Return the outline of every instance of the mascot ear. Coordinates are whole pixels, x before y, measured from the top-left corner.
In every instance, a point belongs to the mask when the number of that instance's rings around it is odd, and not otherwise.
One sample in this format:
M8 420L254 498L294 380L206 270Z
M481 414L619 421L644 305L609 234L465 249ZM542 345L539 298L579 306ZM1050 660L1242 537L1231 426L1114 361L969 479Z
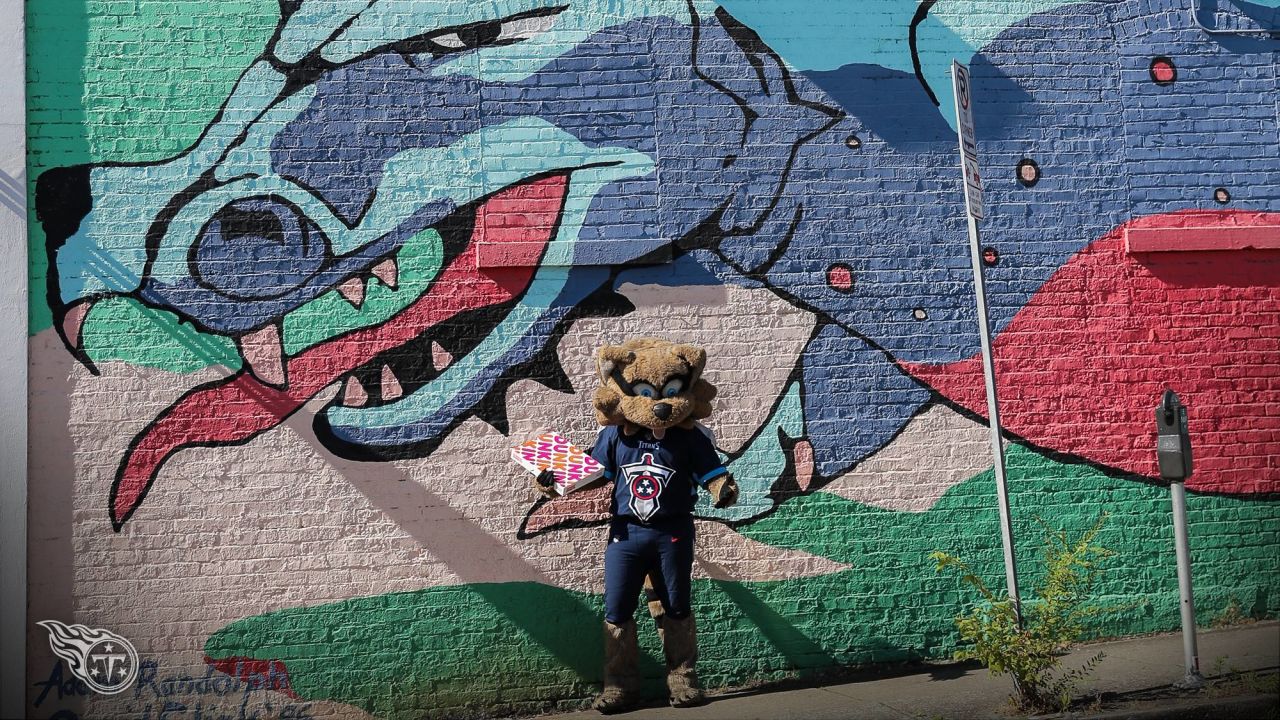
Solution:
M691 376L689 380L688 387L692 388L698 381L705 367L706 359L706 353L704 349L689 345L679 344L670 346L670 352L683 361L691 368Z
M617 364L628 364L635 361L635 353L618 346L604 346L597 352L597 365L601 383L607 385L611 375Z

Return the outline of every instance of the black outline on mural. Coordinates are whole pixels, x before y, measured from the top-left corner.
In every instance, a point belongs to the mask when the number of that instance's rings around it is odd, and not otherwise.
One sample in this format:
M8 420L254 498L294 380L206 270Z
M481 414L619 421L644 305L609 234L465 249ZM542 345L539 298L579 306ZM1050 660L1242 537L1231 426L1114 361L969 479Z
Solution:
M217 286L213 281L205 278L200 266L199 253L210 227L221 212L231 209L231 205L237 202L256 200L272 202L289 209L298 221L300 231L308 239L303 241L304 248L308 246L308 241L312 237L318 237L323 250L323 258L320 265L304 278L303 283L330 268L336 258L332 251L330 239L296 204L284 197L275 193L266 193L240 198L219 208L202 226L187 251L187 268L196 285L233 300L252 301L264 299L273 299L288 294L291 290L286 290L275 295L250 296L240 295Z
M83 220L92 210L91 174L93 166L88 164L50 168L37 178L34 202L35 216L42 228L47 265L46 269L45 296L51 311L54 329L71 355L95 376L101 375L97 365L78 342L74 344L66 335L64 322L69 306L62 302L56 260L58 252L78 230ZM94 302L107 294L81 299L76 302ZM84 192L70 198L65 195L70 190L79 193L82 184ZM56 228L57 240L50 242L50 228ZM67 201L82 201L69 207L58 207ZM50 197L56 191L57 197Z
M1031 188L1038 184L1043 177L1043 173L1039 165L1033 158L1027 157L1023 157L1015 164L1015 179L1023 188ZM1023 177L1023 170L1028 167L1032 168L1034 174L1033 178L1029 180Z
M145 235L146 258L140 278L128 278L139 286L128 292L106 291L77 298L73 304L92 303L111 297L136 297L151 272L160 245L173 218L194 198L206 192L235 182L258 177L254 174L238 175L220 183L214 176L214 168L220 166L234 150L242 145L252 128L266 115L319 75L391 50L396 43L384 45L341 63L324 62L319 56L321 50L351 26L361 13L353 14L306 56L292 65L275 58L274 49L291 15L300 7L302 0L279 0L281 17L264 51L254 58L233 85L232 89L194 141L181 152L158 161L108 161L49 169L37 179L37 217L45 228L45 245L48 263L46 290L55 326L69 351L94 375L99 374L95 364L63 335L61 327L69 306L61 301L55 254L78 229L79 223L88 213L81 214L72 229L51 243L48 227L61 219L54 206L64 197L55 198L39 191L57 177L60 171L83 168L87 185L92 169L112 167L145 167L161 165L188 156L200 146L223 118L230 103L251 69L260 62L266 62L283 75L285 82L275 97L252 118L243 123L243 128L225 147L207 169L185 188L175 193L152 221ZM374 201L376 192L371 195L354 223L348 221L343 213L313 188L295 178L281 174L283 178L295 184L325 206L335 218L349 229L358 227ZM165 309L202 331L222 336L226 334L175 308ZM423 35L446 33L451 28L439 28ZM312 299L332 289L316 289ZM390 256L400 249L398 245L383 253ZM545 10L562 11L567 5ZM369 0L366 10L377 1ZM91 191L87 198L92 208Z
M935 390L903 372L906 377L930 392L930 398L922 402L903 424L882 443L836 475L824 476L819 472L815 462L809 486L803 490L798 489L794 448L800 441L808 442L807 432L803 430L799 436L791 437L774 421L782 404L786 401L792 387L796 388L803 415L807 392L803 379L804 357L803 353L797 356L795 364L781 385L782 389L774 398L769 410L764 414L766 418L735 453L726 453L726 467L740 458L769 430L776 430L787 465L772 482L766 497L775 501L773 505L757 515L736 520L727 520L711 516L696 518L702 520L722 523L731 528L748 526L773 514L785 502L795 497L811 494L858 467L894 442L909 426L911 422L934 406L938 396ZM607 523L608 519L592 520L573 518L551 524L532 533L527 530L528 523L535 511L552 501L540 497L528 510L517 532L517 539L527 539L562 529L598 526ZM818 320L805 343L806 348L829 325L844 328L821 313L815 313ZM787 487L788 483L797 488L794 492Z
M510 434L506 420L505 397L510 385L521 380L532 380L551 389L572 394L574 390L554 350L573 322L582 318L624 314L635 309L626 298L612 290L612 277L576 305L574 310L559 321L544 344L526 360L509 367L496 379L485 395L468 410L458 414L440 433L427 440L393 446L377 446L352 443L334 435L323 419L325 411L338 404L336 398L314 416L313 429L324 447L338 457L361 462L383 462L426 457L435 451L459 426L472 417L480 419L504 435ZM519 300L514 300L484 308L502 311L494 322L500 321ZM600 305L592 307L581 307L595 297ZM555 367L530 375L530 370L549 366Z
M1151 81L1158 86L1164 87L1172 85L1176 83L1178 79L1178 70L1177 66L1169 56L1159 55L1152 58L1148 67L1148 73ZM1166 80L1162 80L1157 77L1157 66L1162 64L1167 66L1171 73L1171 77Z
M838 261L828 265L825 271L827 281L827 285L837 292L844 294L851 294L855 292L857 283L854 269L848 262ZM847 288L839 287L832 283L831 278L831 273L835 270L840 270L848 273L850 277L850 283Z
M936 106L940 106L939 100L923 74L922 64L919 53L917 35L919 26L927 17L930 10L937 0L922 0L917 7L908 29L908 40L915 76L927 94L930 101Z
M749 234L757 231L772 214L783 197L788 177L800 147L835 125L846 116L844 112L821 103L800 98L788 69L780 57L765 45L754 31L740 24L719 7L717 17L728 35L756 67L761 82L768 82L761 69L762 61L752 55L766 54L778 67L789 101L827 116L828 120L822 126L798 139L793 145L774 193L767 207L749 228L738 228L722 233L722 236ZM380 460L423 456L440 445L449 432L469 416L476 415L476 409L485 404L500 384L496 381L490 392L468 411L460 414L450 425L449 429L428 441L398 446L395 450L352 445L342 442L318 421L315 425L318 440L338 456L361 460ZM147 238L148 259L144 275L148 275L164 232L173 216L195 196L221 184L217 183L210 168L184 190L172 197L166 207L151 225ZM168 415L184 399L195 392L231 382L249 370L242 367L240 371L219 380L204 384L191 389L152 420L131 442L118 467L108 504L109 513L114 507L124 469L138 444L154 425ZM745 124L743 138L745 142L751 122L755 114L744 100L697 70L698 41L701 21L691 1L687 0L693 21L692 61L697 75L710 85L734 99L742 110ZM239 440L228 442L193 443L168 451L156 466L157 470L147 482L133 508L114 524L118 532L144 500L160 469L172 454L186 447L212 447L244 444L265 430ZM772 253L765 266L770 267L784 254L791 237L803 216L803 207L798 205L784 243ZM250 121L236 138L226 148L215 163L215 167L236 147L244 141L254 121ZM295 90L285 88L254 120L258 120ZM495 427L501 431L505 418L492 412L489 405L483 413L486 422L496 421ZM203 328L202 323L180 311L166 309L198 328ZM330 38L335 37L356 18L358 14L345 22ZM176 158L191 153L199 144L199 140L187 150ZM218 117L222 115L230 98L219 109ZM530 176L515 184L528 182L539 176ZM153 162L130 164L137 166L157 165ZM297 409L281 417L281 421L296 413ZM322 197L318 197L330 210L336 212ZM723 207L712 215L717 219L723 211ZM389 257L398 251L398 247L385 254ZM343 337L345 333L326 340L328 342ZM212 124L202 133L201 138L211 130ZM609 277L615 277L618 271L615 267ZM563 171L551 171L540 175L556 174ZM450 215L464 213L462 208ZM510 373L515 368L508 368L504 376ZM245 79L243 73L236 86ZM283 22L277 30L277 37L283 26ZM318 413L317 420L323 417L323 413ZM301 61L294 68L306 64ZM172 157L161 162L172 162ZM327 292L333 288L327 288L322 292ZM394 317L383 322L391 322Z
M723 232L727 236L755 235L773 213L782 199L793 167L801 147L826 132L848 116L843 110L820 102L807 100L799 96L791 74L784 60L764 43L755 31L739 22L721 7L717 7L716 16L726 34L739 48L757 71L762 90L768 96L769 86L762 70L763 64L756 55L765 55L777 66L789 104L806 108L818 114L827 116L827 122L794 141L769 203L750 226ZM746 147L750 129L758 115L743 98L704 73L699 63L699 52L701 44L701 20L692 0L686 0L692 20L691 45L691 65L696 77L734 101L743 113L745 123L740 147ZM731 195L721 207L710 215L718 221L732 199Z

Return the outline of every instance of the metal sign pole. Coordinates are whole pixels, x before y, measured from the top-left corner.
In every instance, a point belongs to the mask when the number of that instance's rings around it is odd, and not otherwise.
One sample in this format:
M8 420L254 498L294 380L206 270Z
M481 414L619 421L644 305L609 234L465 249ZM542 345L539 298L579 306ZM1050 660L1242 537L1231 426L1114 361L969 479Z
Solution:
M1008 594L1013 603L1019 626L1022 626L1022 612L1018 587L1015 551L1011 523L995 374L978 221L984 215L981 178L978 171L976 138L972 113L972 98L968 70L964 65L953 60L952 71L962 170L964 178L969 243L974 282L991 440L993 451L996 486Z
M1002 439L987 306L985 283L982 266L979 231L976 219L970 216L968 220L969 236L983 361L983 365L996 486L1007 587L1021 626L1022 616L1016 566Z
M1199 670L1194 604L1191 577L1191 566L1187 527L1185 487L1183 481L1174 481L1170 483L1171 489L1181 615L1183 634L1185 677L1180 686L1191 688L1202 687L1204 682Z

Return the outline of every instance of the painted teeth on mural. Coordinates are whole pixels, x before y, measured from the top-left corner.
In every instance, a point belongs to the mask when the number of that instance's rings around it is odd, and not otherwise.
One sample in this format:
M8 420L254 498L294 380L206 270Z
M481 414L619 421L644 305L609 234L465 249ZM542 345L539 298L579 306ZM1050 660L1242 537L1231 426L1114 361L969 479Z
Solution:
M285 356L280 321L237 337L245 371L199 386L182 396L136 437L119 466L109 501L113 527L119 531L143 500L163 464L180 448L244 441L279 424L326 388L338 389L353 375L368 398L360 408L404 401L441 376L436 360L469 357L521 303L564 212L571 170L567 169L520 181L451 214L431 227L441 241L440 269L425 289L411 291L414 298L385 318L333 336ZM401 293L399 250L384 254L367 273L395 293ZM316 414L314 423L321 440L345 449L357 445L333 433L326 419L331 412L345 410L339 398L333 397L326 409ZM478 247L503 245L511 266L496 274L483 272L478 263ZM496 208L517 220L507 223L478 222ZM508 428L506 418L498 414L481 417L495 427ZM397 424L395 439L413 443ZM210 407L226 409L209 424ZM360 391L351 387L351 402L360 400ZM457 374L458 362L454 359L447 371ZM444 352L433 352L431 342L437 342ZM420 285L421 276L407 275ZM383 367L390 372L384 384Z
M388 257L373 267L371 271L373 276L383 283L384 285L393 290L397 289L398 285L398 266L394 257Z
M247 367L252 375L264 383L278 387L285 387L287 382L281 329L279 323L273 323L246 334L237 339L237 344Z
M369 396L360 381L355 375L347 376L342 393L342 405L349 407L362 407L368 402Z
M442 371L448 368L454 360L453 355L441 346L439 342L433 340L431 343L431 352L430 356L433 367L438 371Z
M262 382L280 388L287 387L287 362L283 347L283 332L279 323L273 323L236 338L236 342L248 371ZM398 287L399 275L398 263L392 255L380 261L367 271L368 275L354 276L336 286L335 291L358 311L365 301L367 276L374 278L394 292ZM68 342L79 349L81 329L92 302L83 302L71 307L62 325ZM375 384L381 389L381 400L388 401L402 397L405 393L393 370L384 364ZM362 408L370 398L357 377L353 374L345 387L343 405ZM448 352L440 348L441 355L452 357ZM355 381L358 390L351 387L351 381Z
M464 357L476 347L484 334L477 329L491 331L506 313L489 308L465 313L434 327L430 331L385 352L350 373L350 378L358 382L365 394L353 390L350 403L345 394L339 404L348 407L378 407L410 395L434 381L460 357Z
M352 277L338 285L337 290L341 296L349 302L354 308L359 309L363 303L365 295L365 281L363 277Z
M383 285L394 291L398 289L399 275L399 269L398 264L394 256L389 256L380 261L367 271L367 276L363 274L351 277L336 286L335 291L357 310L361 308L366 296L366 285L367 277L375 278Z
M385 401L396 400L404 394L404 390L392 369L387 365L383 365L381 369L380 382L380 386L381 398Z
M84 301L72 305L67 311L62 322L62 329L65 340L72 349L79 350L82 344L82 332L85 319L94 301Z

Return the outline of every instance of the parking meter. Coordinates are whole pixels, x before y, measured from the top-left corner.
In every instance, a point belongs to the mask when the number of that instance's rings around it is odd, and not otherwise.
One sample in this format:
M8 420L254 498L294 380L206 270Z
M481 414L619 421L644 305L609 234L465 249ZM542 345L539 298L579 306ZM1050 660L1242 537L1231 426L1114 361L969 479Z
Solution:
M1157 425L1157 456L1160 475L1163 479L1173 481L1186 480L1192 473L1192 453L1188 427L1187 409L1171 389L1166 389L1155 413Z
M1161 477L1169 482L1171 494L1184 650L1185 678L1177 686L1185 688L1198 688L1204 685L1199 666L1187 517L1185 480L1192 474L1192 461L1187 409L1171 389L1166 389L1155 411L1157 426L1157 458Z

